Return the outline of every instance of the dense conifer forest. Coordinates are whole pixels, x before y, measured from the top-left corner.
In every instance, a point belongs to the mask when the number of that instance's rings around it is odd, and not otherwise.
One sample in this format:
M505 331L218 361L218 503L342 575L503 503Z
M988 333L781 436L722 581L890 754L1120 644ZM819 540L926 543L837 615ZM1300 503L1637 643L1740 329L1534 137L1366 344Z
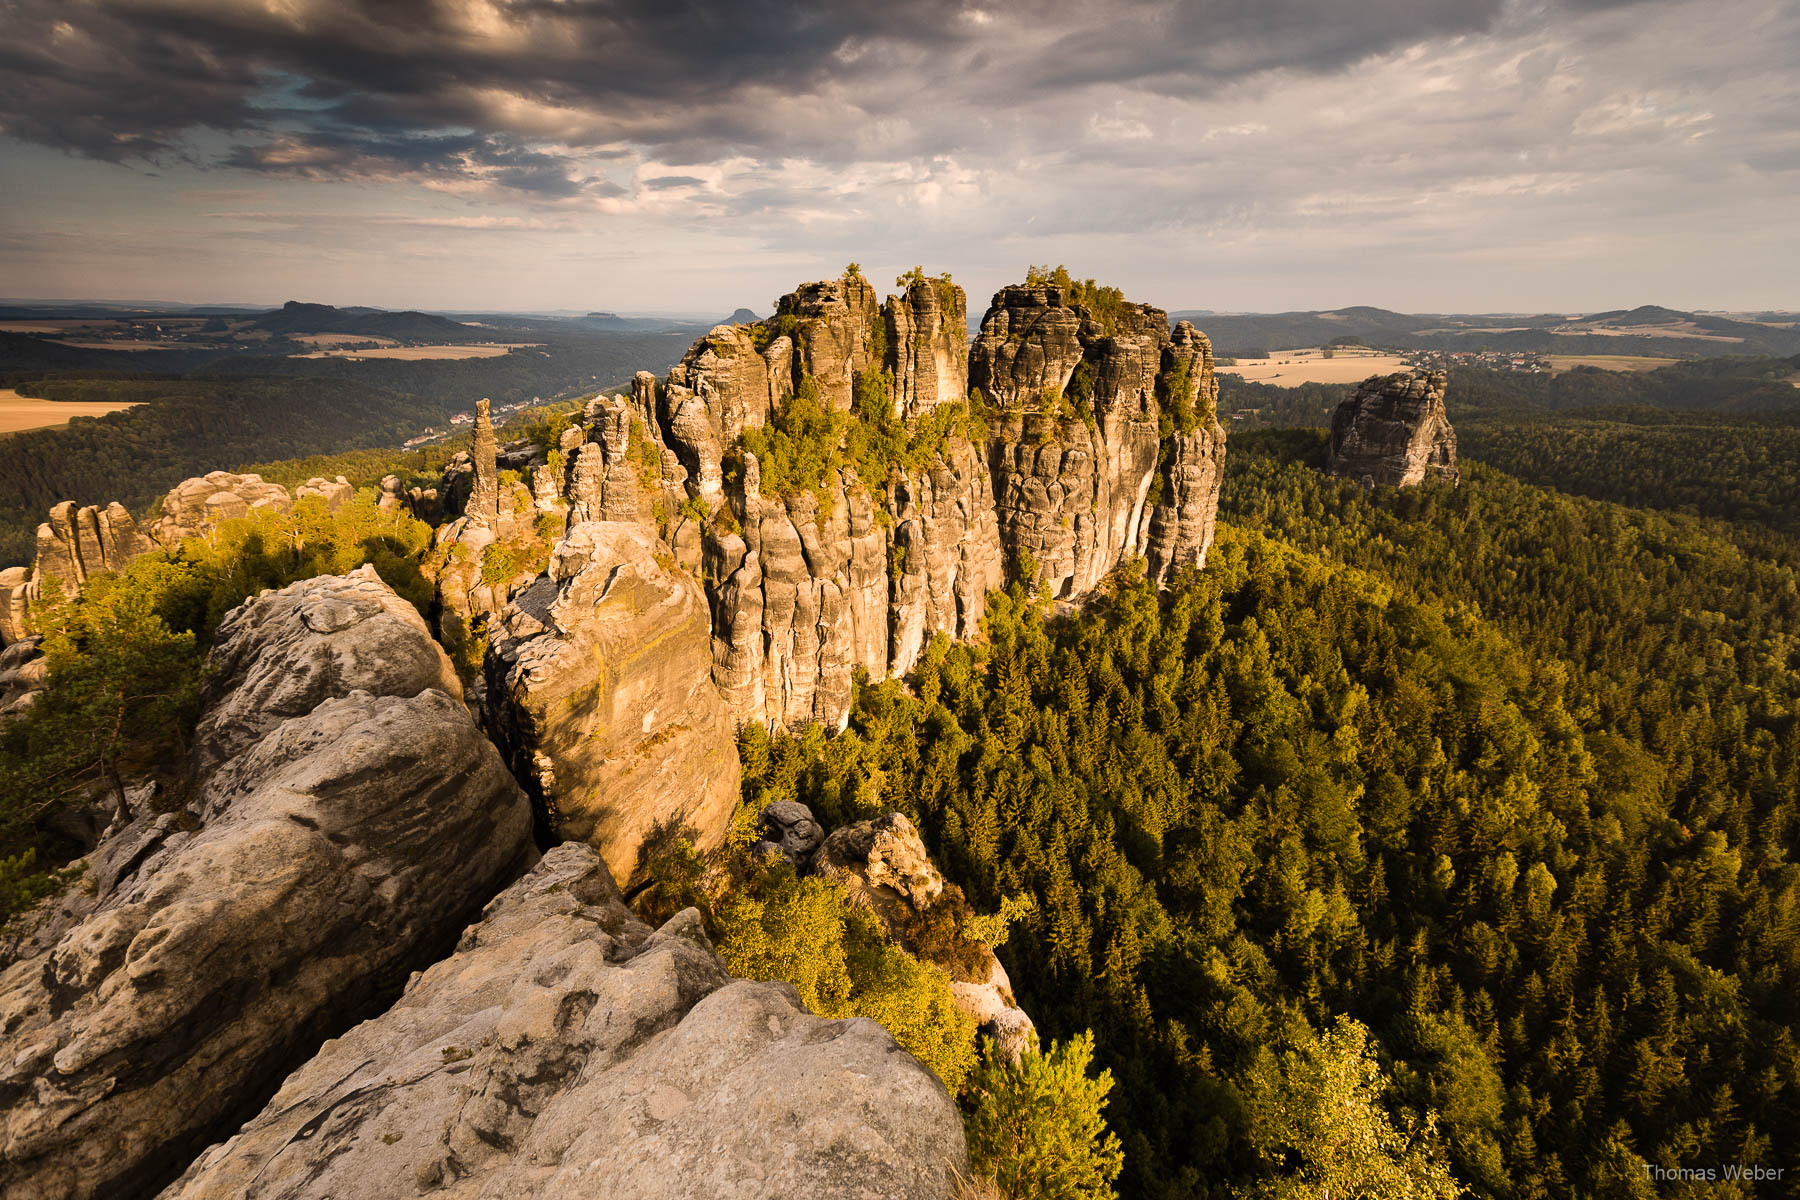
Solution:
M1080 613L1062 613L1018 589L992 603L985 646L936 645L910 684L864 687L846 734L746 740L747 794L807 801L830 823L897 807L916 819L939 861L984 912L1012 898L1030 905L1000 955L1047 1037L1095 1032L1097 1061L1118 1080L1107 1114L1125 1149L1121 1194L1153 1198L1283 1192L1346 1170L1344 1142L1299 1136L1291 1119L1303 1064L1329 1058L1366 1027L1378 1067L1369 1120L1390 1123L1381 1160L1418 1195L1435 1194L1429 1164L1442 1161L1472 1194L1498 1197L1651 1196L1645 1164L1758 1162L1800 1175L1790 1132L1800 1125L1800 869L1792 862L1800 818L1800 542L1753 527L1560 495L1471 462L1462 487L1365 491L1322 475L1323 433L1288 429L1233 438L1218 541L1207 569L1162 597L1126 572ZM1709 1195L1752 1196L1750 1184L1724 1183Z

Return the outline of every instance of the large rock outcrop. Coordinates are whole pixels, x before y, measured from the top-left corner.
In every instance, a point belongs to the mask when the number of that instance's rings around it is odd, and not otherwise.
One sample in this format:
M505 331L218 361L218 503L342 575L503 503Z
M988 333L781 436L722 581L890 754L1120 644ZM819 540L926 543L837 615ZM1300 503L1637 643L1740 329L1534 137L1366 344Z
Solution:
M144 816L102 839L79 885L7 932L0 950L0 1190L11 1200L132 1196L173 1177L208 1142L238 1124L317 1043L363 1016L445 948L484 901L525 866L531 853L529 807L495 750L469 719L454 673L417 614L365 567L347 576L319 578L261 595L228 615L218 632L183 810Z
M264 480L255 473L239 474L220 470L185 480L170 491L163 499L160 518L147 530L151 539L160 546L173 549L188 537L199 535L229 519L246 516L253 509L266 507L285 512L292 508L292 498L285 487Z
M706 795L664 785L616 790L617 771L640 743L676 750L738 722L843 727L859 670L877 679L909 672L933 635L976 637L988 594L1025 562L1058 597L1080 596L1128 557L1141 555L1159 583L1203 562L1212 539L1224 450L1209 343L1187 322L1172 330L1163 311L1098 294L1099 313L1055 286L1008 287L997 294L970 348L964 294L947 279L910 277L905 292L880 302L867 280L856 275L801 286L764 322L712 329L661 382L640 372L629 396L598 397L559 447L566 464L551 501L567 507L567 527L546 578L515 591L492 636L489 724L508 732L509 757L564 834L594 838L615 870L628 875L639 829L685 816L707 844L721 839L737 772L728 737L705 769ZM795 394L814 396L823 411L881 427L883 452L847 450L812 479L794 480L794 450L769 442L782 460L761 463L744 436L778 420ZM616 671L619 656L652 635L641 616L593 618L573 596L603 598L620 571L662 594L699 589L706 601L697 623L684 604L669 660ZM707 633L707 673L724 715L702 700L688 632ZM640 534L582 532L598 524L639 529Z
M966 1161L960 1117L942 1084L871 1020L830 1021L808 1014L789 985L731 980L689 909L653 933L626 910L603 864L589 847L564 843L489 905L452 955L414 979L393 1008L332 1041L288 1079L261 1114L197 1160L163 1200L382 1200L398 1194L511 1200L811 1198L947 1197Z
M1458 482L1456 437L1445 407L1446 373L1419 371L1369 377L1336 409L1331 427L1329 473L1366 485L1416 486L1430 479Z
M1152 577L1164 583L1182 566L1202 567L1212 540L1226 436L1216 417L1217 392L1210 343L1185 320L1171 333L1166 313L1149 305L1114 304L1100 317L1053 285L1007 287L995 296L970 353L970 382L1004 415L989 448L1002 543L1012 561L1026 554L1036 565L1038 579L1060 597L1086 593L1127 555L1145 555Z

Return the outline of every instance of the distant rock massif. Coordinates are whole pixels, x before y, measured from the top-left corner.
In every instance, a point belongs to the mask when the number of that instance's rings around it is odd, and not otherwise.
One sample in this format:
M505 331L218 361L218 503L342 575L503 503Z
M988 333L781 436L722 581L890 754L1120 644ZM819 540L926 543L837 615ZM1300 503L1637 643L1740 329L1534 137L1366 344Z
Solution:
M1081 596L1128 556L1141 555L1157 581L1204 563L1212 535L1225 449L1206 337L1149 305L1115 305L1099 315L1052 286L1010 287L996 295L971 346L963 291L946 280L923 279L883 301L860 275L804 285L778 302L773 316L752 326L719 326L698 341L664 382L641 372L629 396L597 397L529 490L562 527L542 576L518 584L488 615L486 717L511 764L560 831L593 843L621 879L632 874L641 837L657 821L686 820L704 848L723 840L740 775L730 731L738 723L843 726L859 669L876 679L908 672L931 636L974 637L989 594L1024 566L1057 597ZM817 478L777 487L743 436L778 423L792 396L815 397L822 414L884 426L913 447L902 461L832 461Z
M1368 378L1336 409L1331 426L1329 473L1367 485L1415 486L1434 478L1454 484L1459 481L1456 438L1445 408L1446 373L1421 371Z

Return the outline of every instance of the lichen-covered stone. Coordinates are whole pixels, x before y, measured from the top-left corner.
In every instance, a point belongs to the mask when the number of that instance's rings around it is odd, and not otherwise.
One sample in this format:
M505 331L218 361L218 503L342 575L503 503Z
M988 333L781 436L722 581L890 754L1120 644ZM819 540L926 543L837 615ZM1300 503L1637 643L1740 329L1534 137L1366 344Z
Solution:
M826 1021L807 1012L789 985L731 980L689 909L653 933L624 908L605 866L588 847L565 843L492 902L452 955L415 978L392 1009L333 1040L288 1079L264 1111L199 1159L163 1200L384 1200L398 1194L493 1200L664 1200L788 1196L835 1200L948 1198L967 1163L960 1118L943 1085L871 1020Z

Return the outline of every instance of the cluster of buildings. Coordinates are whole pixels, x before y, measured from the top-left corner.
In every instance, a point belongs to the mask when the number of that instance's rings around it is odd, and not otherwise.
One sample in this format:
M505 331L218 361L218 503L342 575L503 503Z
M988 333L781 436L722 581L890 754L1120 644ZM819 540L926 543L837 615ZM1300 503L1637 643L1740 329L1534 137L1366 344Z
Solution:
M1528 373L1550 373L1551 365L1543 355L1526 351L1485 351L1414 350L1405 353L1408 363L1416 369L1447 370L1453 367L1475 367L1499 371L1512 371Z

